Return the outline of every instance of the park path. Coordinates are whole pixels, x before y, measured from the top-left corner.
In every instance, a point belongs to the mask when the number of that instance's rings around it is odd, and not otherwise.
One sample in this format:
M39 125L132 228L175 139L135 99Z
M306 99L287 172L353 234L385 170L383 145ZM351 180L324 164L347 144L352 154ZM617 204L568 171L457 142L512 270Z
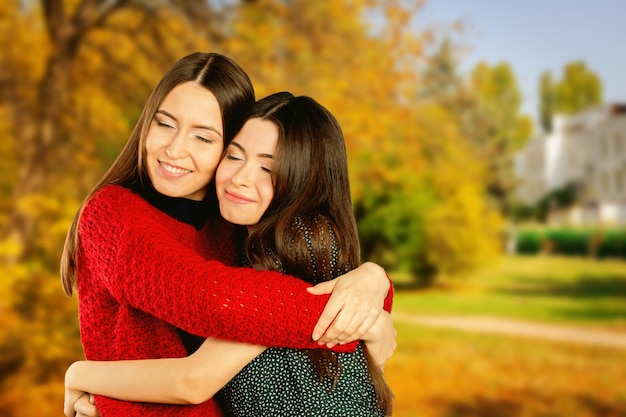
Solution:
M473 332L498 333L518 337L534 338L596 346L603 346L615 348L626 349L626 332L589 329L571 326L541 324L509 319L489 317L442 316L420 315L401 312L393 312L394 321L409 323L416 325L443 328L449 328Z

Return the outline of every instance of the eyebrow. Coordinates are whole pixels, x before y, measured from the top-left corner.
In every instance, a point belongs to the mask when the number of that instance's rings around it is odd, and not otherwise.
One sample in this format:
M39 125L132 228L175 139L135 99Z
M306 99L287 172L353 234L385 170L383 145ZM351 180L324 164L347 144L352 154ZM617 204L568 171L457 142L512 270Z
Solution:
M195 128L213 131L221 137L223 137L222 133L220 132L215 128L211 126L198 125L194 125L191 127ZM165 110L160 109L158 110L157 110L156 114L162 114L174 120L175 121L179 121L176 117Z
M236 147L245 153L245 149L238 143L234 141L233 140L230 144L230 146L232 146ZM260 153L256 156L264 158L272 159L274 158L272 154L270 154Z

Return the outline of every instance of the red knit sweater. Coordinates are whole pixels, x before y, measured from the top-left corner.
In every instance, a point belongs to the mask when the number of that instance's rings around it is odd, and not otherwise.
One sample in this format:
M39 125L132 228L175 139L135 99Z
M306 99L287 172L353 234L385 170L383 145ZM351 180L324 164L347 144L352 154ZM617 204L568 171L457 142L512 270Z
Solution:
M80 244L78 256L79 273L78 286L81 335L86 357L90 360L108 360L180 357L188 355L176 328L204 337L215 337L270 346L301 348L319 347L310 336L329 296L313 296L304 291L310 284L275 272L225 266L234 264L236 254L232 227L224 222L210 222L199 231L167 215L128 189L118 186L107 186L97 192L87 204L82 214L79 228ZM213 399L197 406L132 403L97 396L97 405L102 416L222 416L221 412ZM351 351L356 347L355 343L334 349L340 351ZM391 300L391 290L386 304Z

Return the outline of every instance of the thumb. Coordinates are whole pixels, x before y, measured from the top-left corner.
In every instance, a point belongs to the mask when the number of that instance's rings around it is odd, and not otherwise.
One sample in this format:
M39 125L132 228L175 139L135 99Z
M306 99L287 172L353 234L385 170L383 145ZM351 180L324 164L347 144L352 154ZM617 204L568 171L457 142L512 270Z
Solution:
M308 287L307 290L310 293L316 295L321 295L328 294L332 293L335 287L337 278L333 280L322 282L312 287Z

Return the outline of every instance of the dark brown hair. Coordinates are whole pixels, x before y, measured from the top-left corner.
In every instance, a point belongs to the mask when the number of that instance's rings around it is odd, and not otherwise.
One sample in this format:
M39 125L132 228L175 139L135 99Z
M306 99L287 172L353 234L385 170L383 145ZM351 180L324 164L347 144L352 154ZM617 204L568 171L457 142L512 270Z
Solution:
M253 86L248 76L238 64L231 59L221 54L196 52L184 57L172 65L162 77L149 97L137 122L126 144L112 165L85 199L74 218L66 238L60 265L60 271L64 291L69 297L77 285L77 263L76 254L78 246L78 226L83 207L95 192L106 185L117 184L136 189L143 190L151 184L144 165L146 136L151 123L158 108L169 92L177 86L186 82L194 82L210 91L216 97L221 111L225 145L230 141L237 128L234 118L240 107L252 104L255 99Z
M274 185L274 198L258 223L251 228L245 243L245 253L252 266L257 269L278 269L314 284L318 282L332 279L360 265L360 250L357 227L351 199L345 142L342 131L336 119L328 110L311 98L304 96L296 97L283 91L264 98L251 107L242 119L258 118L274 123L278 128L279 136L274 156L272 171ZM307 353L320 379L331 378L336 383L340 369L336 352L319 349L308 349ZM386 415L391 415L392 393L385 381L381 369L377 367L365 347L365 353L369 370L375 387L379 407L384 410Z

